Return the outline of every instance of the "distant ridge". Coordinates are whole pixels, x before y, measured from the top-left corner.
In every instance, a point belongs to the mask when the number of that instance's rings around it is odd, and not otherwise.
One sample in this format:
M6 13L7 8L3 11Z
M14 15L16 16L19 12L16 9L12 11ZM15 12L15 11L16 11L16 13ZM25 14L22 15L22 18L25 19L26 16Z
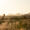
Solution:
M14 17L25 19L30 19L30 13L22 15L19 14L17 15L10 15L3 17L6 18L16 18ZM4 16L0 16L0 20L2 17Z

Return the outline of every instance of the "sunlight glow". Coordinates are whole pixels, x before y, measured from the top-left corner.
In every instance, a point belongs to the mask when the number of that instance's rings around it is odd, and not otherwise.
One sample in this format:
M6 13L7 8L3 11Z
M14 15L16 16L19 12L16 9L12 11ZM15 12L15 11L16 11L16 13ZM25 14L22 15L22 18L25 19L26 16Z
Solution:
M30 0L0 0L0 15L6 14L4 15L15 14L19 13L22 14L26 14L30 12Z

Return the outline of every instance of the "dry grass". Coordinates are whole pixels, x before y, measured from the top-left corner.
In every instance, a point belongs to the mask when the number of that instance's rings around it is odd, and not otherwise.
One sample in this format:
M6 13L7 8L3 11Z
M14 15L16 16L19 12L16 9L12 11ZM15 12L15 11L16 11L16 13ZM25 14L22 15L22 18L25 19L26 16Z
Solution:
M0 24L0 30L27 30L26 28L22 28L22 27L19 29L17 27L18 24L19 24L20 21L19 20L21 20L23 25L24 24L27 23L27 26L28 26L28 24L30 24L30 19L26 19L24 18L24 15L20 17L20 16L16 16L16 17L15 16L12 16L9 18L8 16L6 16L7 18L6 20L9 20L9 21L6 21L4 23ZM16 20L16 22L14 22L12 21L12 22L10 22L11 18L13 18L12 20L15 20L14 18L17 18ZM19 20L17 21L17 19L19 18ZM8 24L8 22L10 23ZM0 19L1 19L2 17ZM17 17L18 17L18 18ZM21 19L22 18L22 19ZM5 20L5 19L4 20Z

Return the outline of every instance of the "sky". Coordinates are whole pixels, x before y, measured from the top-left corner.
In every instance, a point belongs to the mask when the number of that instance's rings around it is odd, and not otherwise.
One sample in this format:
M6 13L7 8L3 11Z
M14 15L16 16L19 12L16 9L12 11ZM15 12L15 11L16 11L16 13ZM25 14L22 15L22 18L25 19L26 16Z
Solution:
M30 0L0 0L0 15L1 15L5 13L6 15L11 14L17 14L15 13L25 14L30 12Z

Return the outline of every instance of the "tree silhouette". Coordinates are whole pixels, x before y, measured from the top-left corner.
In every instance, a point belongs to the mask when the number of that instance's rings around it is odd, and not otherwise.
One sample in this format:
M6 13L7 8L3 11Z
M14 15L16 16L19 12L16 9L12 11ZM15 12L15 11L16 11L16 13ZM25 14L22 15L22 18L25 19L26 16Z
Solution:
M5 15L4 13L1 20L4 20Z
M0 20L0 24L4 23L5 21L4 20L5 14L3 14L2 18Z

